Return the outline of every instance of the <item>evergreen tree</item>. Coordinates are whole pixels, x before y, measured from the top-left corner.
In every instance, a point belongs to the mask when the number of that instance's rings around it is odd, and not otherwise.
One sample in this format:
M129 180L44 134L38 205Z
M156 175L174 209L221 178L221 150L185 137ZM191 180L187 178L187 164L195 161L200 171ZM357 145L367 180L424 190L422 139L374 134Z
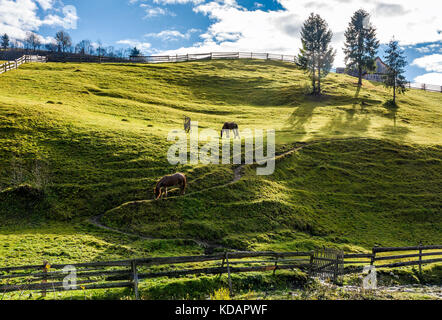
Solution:
M9 36L5 33L1 38L1 46L5 51L9 46L9 41L10 43Z
M397 104L396 103L396 93L400 94L405 93L407 81L403 74L405 71L404 69L407 64L403 51L400 48L398 42L393 39L389 43L388 48L385 53L385 63L387 66L387 73L384 78L384 85L388 88L393 88L393 105Z
M135 47L131 50L131 54L130 55L134 57L142 55L141 54L141 52Z
M362 76L365 71L374 71L376 67L375 64L375 56L379 47L379 42L376 38L376 29L369 21L369 13L361 9L354 13L354 14L345 33L346 40L344 48L346 67L349 69L355 69L358 75L358 86L362 86Z
M324 78L330 72L336 53L330 46L330 44L333 34L328 28L326 21L316 14L311 13L308 19L304 23L301 32L302 48L299 55L298 60L299 65L308 73L312 81L313 93L315 95L321 95L321 78Z

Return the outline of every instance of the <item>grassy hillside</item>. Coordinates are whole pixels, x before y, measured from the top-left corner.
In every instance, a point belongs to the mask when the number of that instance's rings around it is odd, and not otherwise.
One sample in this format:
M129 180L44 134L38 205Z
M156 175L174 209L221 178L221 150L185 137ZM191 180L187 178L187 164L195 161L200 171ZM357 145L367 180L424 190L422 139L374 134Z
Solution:
M48 257L60 261L72 261L135 256L202 252L192 243L169 240L147 241L118 236L99 230L88 223L89 218L104 213L103 221L109 226L158 238L198 238L242 249L285 249L310 248L324 244L344 247L348 250L361 250L375 244L396 245L438 242L441 237L442 151L442 116L441 94L412 90L398 99L399 108L389 108L385 103L391 94L380 85L366 81L360 93L356 90L354 77L332 74L324 80L324 97L319 99L308 96L309 82L306 76L293 65L276 62L238 60L155 65L95 64L29 64L0 76L0 222L1 256L11 258L17 263ZM296 145L303 146L302 150L278 160L275 174L268 177L257 177L253 168L246 167L240 182L225 187L233 178L232 166L172 166L167 161L167 132L181 127L184 116L189 116L203 128L220 129L224 121L237 121L241 128L275 128L277 132L277 149L280 153ZM152 203L154 183L162 176L177 171L186 173L190 181L187 197ZM48 249L40 249L43 242ZM80 245L83 250L73 250Z

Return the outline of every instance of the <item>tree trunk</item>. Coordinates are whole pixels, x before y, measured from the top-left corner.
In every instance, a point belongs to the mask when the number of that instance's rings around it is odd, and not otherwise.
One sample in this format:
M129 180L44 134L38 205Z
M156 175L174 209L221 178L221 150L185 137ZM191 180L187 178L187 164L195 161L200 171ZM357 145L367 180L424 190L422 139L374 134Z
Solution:
M320 95L321 93L321 69L322 68L318 67L318 90L317 95Z
M362 86L362 68L359 64L358 75L358 86Z
M313 54L312 60L313 58L312 69L312 82L313 90L312 94L315 95L316 93L316 75L315 58Z
M393 104L396 104L395 100L396 96L396 82L393 87Z

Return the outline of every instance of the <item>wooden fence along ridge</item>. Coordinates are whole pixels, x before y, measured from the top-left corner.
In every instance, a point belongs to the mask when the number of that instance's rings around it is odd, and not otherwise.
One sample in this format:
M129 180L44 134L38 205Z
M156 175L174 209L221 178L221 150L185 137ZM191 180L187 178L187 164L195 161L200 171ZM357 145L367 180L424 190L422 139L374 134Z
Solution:
M287 62L292 63L297 63L297 57L294 55L290 55L267 53L239 52L212 52L210 53L189 54L181 55L146 56L130 56L130 61L137 63L168 63L185 62L203 60L237 59L249 59L270 60ZM442 86L436 85L416 83L409 82L407 86L411 89L419 89L427 91L442 92Z
M258 272L299 269L308 272L310 277L320 276L336 280L338 276L351 273L358 273L362 271L362 267L354 267L358 265L372 265L378 268L394 268L404 266L418 265L422 273L422 265L426 264L442 262L442 252L434 250L442 249L442 245L428 246L381 248L377 247L373 248L372 253L354 254L346 254L342 252L330 249L324 249L308 252L229 252L212 255L196 256L166 257L149 258L115 261L82 263L76 264L58 264L50 265L46 260L43 264L13 267L0 267L0 297L6 293L13 292L38 291L44 295L48 292L53 292L69 290L84 290L133 287L137 299L139 298L138 289L139 280L150 278L168 277L172 278L203 274L218 275L227 274L229 286L232 291L232 283L231 274L236 273ZM69 282L69 277L73 272L75 276L75 282ZM403 251L407 254L395 255L390 253ZM417 253L407 253L410 251L417 251ZM204 263L204 265L195 265L199 263ZM418 258L410 261L409 258Z
M0 74L4 73L8 71L16 69L21 65L25 63L35 62L39 62L44 63L47 61L47 58L43 56L31 55L25 55L20 58L12 61L10 61L0 65Z
M170 63L196 61L230 59L250 59L267 60L280 61L292 63L297 63L297 57L294 55L290 55L267 53L239 52L213 52L209 53L190 54L180 55L146 56L130 56L129 62L136 63ZM93 63L97 62L102 63L122 63L128 61L123 59L95 56L81 56L77 57L58 55L52 55L49 61L56 62L89 63ZM47 62L49 58L42 56L30 55L26 55L18 59L0 65L0 74L10 70L16 69L20 65L27 62ZM442 92L442 86L436 85L409 82L407 86L410 89L418 89L426 91L438 92Z

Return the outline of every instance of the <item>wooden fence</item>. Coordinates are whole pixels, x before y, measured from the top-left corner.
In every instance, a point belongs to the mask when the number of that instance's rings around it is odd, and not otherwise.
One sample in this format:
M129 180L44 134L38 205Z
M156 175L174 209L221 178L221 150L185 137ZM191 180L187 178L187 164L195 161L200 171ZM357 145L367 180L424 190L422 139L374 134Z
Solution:
M409 82L407 87L410 89L417 89L427 91L437 92L441 92L442 94L442 86L436 85L419 83L415 83Z
M422 265L426 264L442 262L442 252L436 250L442 249L442 245L431 246L381 248L377 247L373 248L372 253L356 254L345 254L335 251L334 256L330 255L330 249L308 252L229 252L212 255L150 258L116 261L83 263L70 265L45 263L38 265L0 268L0 296L9 292L18 292L35 291L39 292L44 296L49 292L72 290L85 290L115 288L133 288L136 298L139 299L138 288L139 280L150 278L168 277L173 278L182 277L190 275L218 275L227 274L230 289L232 289L232 283L231 274L237 273L258 272L299 269L308 272L311 277L328 271L334 280L340 275L361 272L362 268L354 267L358 265L373 265L379 268L392 268L417 265L422 273ZM75 282L68 282L73 271L75 276ZM392 254L395 252L408 252L400 255Z
M131 62L143 63L159 63L196 61L200 60L241 59L248 59L271 60L288 62L295 63L297 62L297 58L293 55L289 55L266 53L240 52L212 52L210 53L189 54L183 55L175 55L153 56L131 56L130 59Z
M22 57L12 61L10 61L0 65L0 74L4 73L8 71L16 69L21 65L25 63L35 62L39 62L44 63L47 61L47 58L43 56L33 55L24 55Z
M372 253L366 254L345 254L344 257L344 264L349 265L372 265L378 268L394 268L406 266L418 266L421 273L422 271L422 265L427 264L442 262L442 251L436 251L442 249L442 245L433 245L431 246L397 247L376 247L372 249ZM346 273L359 272L359 269L345 270ZM396 254L399 252L407 252L404 254ZM426 258L431 257L431 260Z

